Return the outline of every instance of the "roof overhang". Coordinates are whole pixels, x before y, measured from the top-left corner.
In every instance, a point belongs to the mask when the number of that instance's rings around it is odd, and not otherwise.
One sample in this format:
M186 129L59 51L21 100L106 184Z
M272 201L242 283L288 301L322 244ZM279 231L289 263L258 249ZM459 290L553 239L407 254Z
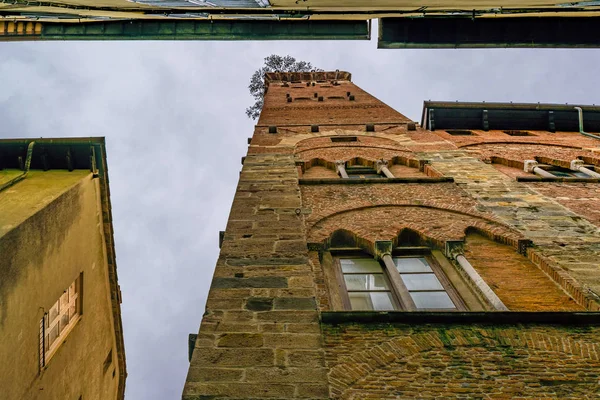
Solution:
M184 19L175 20L143 19L121 20L93 21L76 23L70 22L49 22L45 21L31 22L0 21L0 41L41 40L366 40L370 39L370 25L368 20L276 20L216 19L212 20Z
M422 114L421 125L428 130L445 129L500 130L541 130L556 131L579 132L579 126L578 113L575 107L583 108L584 130L592 132L600 132L600 107L593 105L581 105L526 103L492 103L425 101Z
M381 18L379 26L378 48L475 48L498 47L525 48L538 47L561 48L600 48L600 17L543 16L512 16L508 17L494 16L476 18L472 16L447 17Z

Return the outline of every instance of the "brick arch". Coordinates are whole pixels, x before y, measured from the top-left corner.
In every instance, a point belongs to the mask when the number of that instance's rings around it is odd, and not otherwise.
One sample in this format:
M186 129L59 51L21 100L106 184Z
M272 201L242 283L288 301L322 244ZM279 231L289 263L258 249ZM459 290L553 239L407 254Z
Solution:
M394 240L403 229L410 229L418 232L434 246L443 248L446 240L463 240L468 229L477 228L489 236L500 238L503 243L511 245L516 248L518 241L522 236L505 225L498 222L491 217L474 214L468 210L461 210L457 207L451 207L443 208L421 202L421 204L408 202L404 204L382 204L363 207L359 207L330 214L316 221L309 226L307 237L309 242L325 242L336 229L347 229L370 243L379 240Z
M354 131L354 130L335 129L333 130L307 134L299 134L285 138L286 145L295 145L296 152L323 146L325 144L333 144L330 140L331 137L341 138L346 137L357 137L360 141L355 143L363 142L370 146L388 147L393 149L398 148L406 149L401 142L407 140L397 135L386 134L375 132Z
M470 144L461 147L478 153L478 157L483 161L488 161L495 162L516 168L526 160L542 159L558 165L564 164L572 160L580 158L584 159L593 164L600 165L600 159L597 154L579 147L560 144L542 144L511 142L505 142L491 143L486 143Z
M391 160L392 159L399 156L410 157L411 153L407 151L400 149L378 147L358 145L352 146L346 146L335 145L333 146L329 146L303 150L296 152L296 156L301 160L306 161L315 158L322 158L332 162L338 160L345 160L357 157L374 160L383 159Z
M561 331L555 327L544 330L524 327L515 328L505 327L442 327L422 329L398 326L388 327L376 332L373 327L356 329L351 333L343 328L327 328L325 334L330 370L328 377L330 384L330 397L337 399L353 399L353 389L383 398L411 397L423 390L421 375L431 369L435 372L439 386L426 389L441 392L430 397L448 397L442 393L455 393L448 383L457 383L456 374L461 372L447 360L463 359L470 362L460 362L462 374L473 376L469 386L472 390L463 390L459 393L479 395L491 390L499 390L498 397L503 395L498 383L503 382L502 388L511 384L506 381L506 368L510 368L510 375L524 375L511 381L518 382L524 379L538 379L538 384L546 378L551 380L566 373L573 376L562 389L573 390L573 383L592 386L592 390L588 387L584 393L595 392L600 374L598 357L600 346L597 342L580 340L577 334ZM370 342L366 348L354 349L341 349L342 354L336 354L339 350L335 346L340 339L351 344L352 336L362 333ZM538 358L537 365L548 368L542 376L528 372L529 357ZM574 376L571 364L562 361L574 359L585 361L578 364L585 374ZM385 376L394 376L401 386L395 389L386 386ZM541 385L537 396L544 397L545 388ZM507 389L504 395L510 397L518 394ZM528 386L531 395L535 397L537 388L532 389Z

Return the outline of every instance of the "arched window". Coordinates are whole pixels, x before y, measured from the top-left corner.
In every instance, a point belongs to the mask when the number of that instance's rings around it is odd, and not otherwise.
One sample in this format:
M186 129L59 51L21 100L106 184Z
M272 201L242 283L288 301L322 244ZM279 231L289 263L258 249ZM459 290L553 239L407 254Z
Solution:
M430 247L418 243L418 234L409 230L404 230L397 239L398 245L392 249L391 254L380 255L377 259L357 246L357 241L350 232L344 231L335 232L330 239L332 262L339 284L339 292L344 309L356 311L371 310L375 311L396 310L432 310L447 311L466 310L467 307L445 274L438 260L442 253L434 255Z

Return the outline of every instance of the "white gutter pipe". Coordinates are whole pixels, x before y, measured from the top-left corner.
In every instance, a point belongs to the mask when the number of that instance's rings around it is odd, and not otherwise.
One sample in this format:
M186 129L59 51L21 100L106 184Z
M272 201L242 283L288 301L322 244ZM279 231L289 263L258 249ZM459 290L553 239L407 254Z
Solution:
M585 136L594 138L600 140L600 136L585 132L584 133L583 126L583 111L581 107L573 107L578 111L579 121L579 133Z

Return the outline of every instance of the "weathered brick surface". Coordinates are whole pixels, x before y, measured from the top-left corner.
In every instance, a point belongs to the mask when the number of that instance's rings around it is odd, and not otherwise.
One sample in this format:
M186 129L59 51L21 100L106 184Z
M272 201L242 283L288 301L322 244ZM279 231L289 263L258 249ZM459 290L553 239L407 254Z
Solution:
M545 196L553 199L575 213L585 218L592 223L600 227L600 186L596 183L592 184L584 183L556 183L546 182L544 183L529 183L528 186L538 192Z
M343 324L345 325L323 325L331 396L336 399L463 398L594 399L599 395L600 360L599 328L571 328L548 326L530 326L428 325L421 326L397 325L375 325Z
M467 235L465 250L465 256L486 282L511 311L584 311L583 307L577 303L553 282L527 258L515 252L512 248L505 246L500 246L496 243L480 235Z

